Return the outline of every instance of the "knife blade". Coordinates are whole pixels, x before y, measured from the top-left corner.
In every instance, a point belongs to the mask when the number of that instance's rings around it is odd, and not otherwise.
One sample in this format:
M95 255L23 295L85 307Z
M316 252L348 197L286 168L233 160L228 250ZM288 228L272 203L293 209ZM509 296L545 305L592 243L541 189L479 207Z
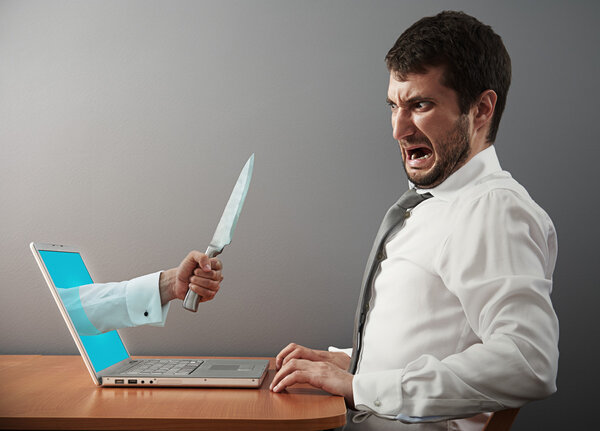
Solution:
M227 203L212 239L206 251L207 257L214 257L220 254L226 245L230 244L232 237L234 231L245 200L253 173L254 159L254 152L249 158L243 168L239 176ZM197 311L200 298L197 294L190 289L187 293L183 303L185 309L193 312Z

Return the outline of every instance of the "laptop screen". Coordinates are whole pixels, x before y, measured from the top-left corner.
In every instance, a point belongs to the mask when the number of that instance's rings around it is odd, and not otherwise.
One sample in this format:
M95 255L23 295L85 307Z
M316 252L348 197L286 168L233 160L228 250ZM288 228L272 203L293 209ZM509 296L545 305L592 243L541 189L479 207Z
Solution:
M117 331L112 331L95 335L82 335L81 332L93 333L97 332L87 317L81 303L78 287L84 285L93 283L89 273L79 253L58 251L39 250L40 255L67 311L78 332L79 337L96 373L129 357L122 341Z

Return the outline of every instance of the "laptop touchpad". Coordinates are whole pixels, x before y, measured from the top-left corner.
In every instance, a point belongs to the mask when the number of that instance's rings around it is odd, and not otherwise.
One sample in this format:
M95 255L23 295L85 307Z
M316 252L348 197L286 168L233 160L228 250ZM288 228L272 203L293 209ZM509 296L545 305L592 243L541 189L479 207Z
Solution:
M215 364L210 367L210 370L221 371L234 371L239 369L239 365L234 364L228 365L230 364Z

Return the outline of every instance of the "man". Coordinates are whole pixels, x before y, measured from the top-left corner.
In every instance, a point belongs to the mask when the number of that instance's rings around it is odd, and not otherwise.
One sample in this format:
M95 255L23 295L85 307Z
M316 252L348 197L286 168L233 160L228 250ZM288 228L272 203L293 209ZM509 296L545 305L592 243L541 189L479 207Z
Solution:
M551 281L557 253L556 234L550 218L509 174L501 169L493 146L511 78L510 58L499 36L488 26L461 12L445 12L420 20L404 32L385 58L390 74L388 93L394 137L399 145L407 177L422 201L406 214L407 218L390 231L379 256L374 256L373 272L365 272L366 307L358 309L353 349L320 351L290 343L276 358L277 373L270 388L278 393L294 383L304 382L345 397L349 409L347 429L480 430L489 412L522 405L528 401L545 397L556 391L558 322L550 301Z
M184 299L189 289L197 293L202 303L213 299L220 287L220 283L223 279L221 261L216 258L210 258L205 254L193 250L182 261L178 267L117 283L97 283L70 289L58 289L61 297L77 330L80 335L95 335L115 329L143 325L164 325L170 302L175 299Z

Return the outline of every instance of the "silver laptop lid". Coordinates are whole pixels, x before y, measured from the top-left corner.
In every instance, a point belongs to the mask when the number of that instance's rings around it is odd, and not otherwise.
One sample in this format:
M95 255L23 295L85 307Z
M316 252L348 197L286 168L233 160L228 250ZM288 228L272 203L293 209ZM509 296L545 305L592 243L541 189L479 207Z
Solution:
M95 383L100 384L98 373L116 364L130 360L130 356L117 330L95 335L82 335L97 333L84 311L79 298L78 287L93 283L92 279L79 251L73 247L55 244L30 243L30 247L73 338Z

